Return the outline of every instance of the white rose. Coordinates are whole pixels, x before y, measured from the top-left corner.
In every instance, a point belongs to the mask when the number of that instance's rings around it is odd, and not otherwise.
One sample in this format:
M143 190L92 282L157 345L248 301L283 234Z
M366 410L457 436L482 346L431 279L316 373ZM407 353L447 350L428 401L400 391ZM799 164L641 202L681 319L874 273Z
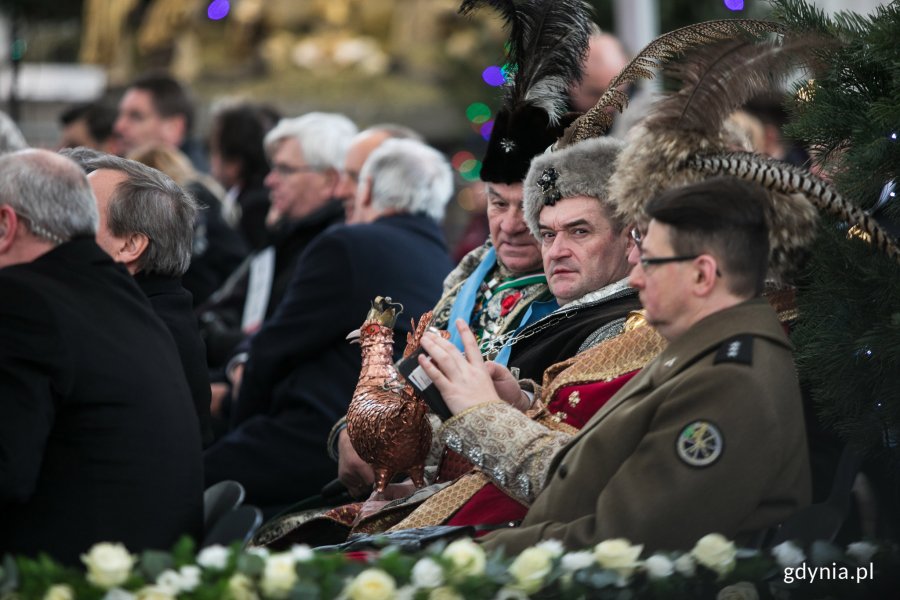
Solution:
M667 578L673 574L675 570L675 565L667 556L659 554L654 554L643 563L648 575L652 579L662 579Z
M270 596L274 598L285 598L290 592L297 580L295 561L292 555L288 553L282 553L269 556L266 560L261 579L261 589L266 596Z
M601 567L615 571L620 576L620 584L626 583L634 571L640 564L638 560L644 545L631 545L629 540L622 538L601 541L594 549L594 557Z
M454 567L454 576L462 577L483 575L486 563L486 557L483 549L469 538L463 538L450 543L443 551L442 556L451 561Z
M565 549L563 545L559 540L549 539L538 543L535 547L543 549L549 552L553 558L558 558L564 553Z
M683 554L674 561L675 570L680 574L686 577L693 577L696 572L696 564L693 557L689 554Z
M146 586L136 592L137 600L175 600L177 594L173 593L169 590L158 586Z
M698 563L716 572L721 576L727 574L734 568L736 559L736 551L734 543L728 540L720 534L715 533L707 535L700 539L690 553Z
M123 545L103 542L96 544L87 553L80 556L87 569L87 580L98 587L109 589L125 582L130 575L136 558L130 554Z
M518 589L507 587L502 587L494 596L493 600L528 600L528 594Z
M201 584L201 572L200 568L194 565L184 565L179 571L181 578L181 591L191 592Z
M553 556L546 548L532 547L526 549L518 555L509 567L508 572L515 578L514 588L519 589L528 594L533 594L541 588L544 578L551 572Z
M393 578L383 570L374 568L370 568L362 572L352 581L347 590L347 594L351 600L390 600L394 596L396 589L396 584Z
M305 544L298 545L293 545L290 550L290 552L296 562L309 562L314 558L315 554L311 547Z
M127 591L120 588L112 588L106 592L102 600L136 600L136 597L131 593Z
M415 600L417 590L414 586L410 585L406 585L396 589L393 600Z
M227 597L231 600L260 600L256 592L252 580L242 573L237 573L229 579L227 587Z
M426 557L419 560L414 566L411 573L411 580L414 586L418 588L435 588L440 586L444 583L444 579L442 567L434 560Z
M759 600L759 596L755 586L749 582L740 582L735 584L727 586L719 591L715 600Z
M74 592L69 585L61 584L50 586L44 596L42 600L74 600Z
M783 568L796 567L805 561L806 557L803 551L797 545L790 541L785 541L772 548L771 552L779 566Z
M567 572L572 572L589 567L596 563L596 560L593 553L589 551L580 551L564 554L561 560L561 568Z
M870 562L871 558L878 552L878 546L868 542L862 541L849 544L846 551L847 555L861 564Z
M226 547L219 545L213 545L201 550L197 556L196 562L203 568L213 570L225 570L230 553Z
M451 587L443 586L444 587L439 587L430 591L428 596L429 600L466 600Z
M173 596L176 596L181 590L181 577L179 573L168 568L159 574L156 580L156 587L166 590Z

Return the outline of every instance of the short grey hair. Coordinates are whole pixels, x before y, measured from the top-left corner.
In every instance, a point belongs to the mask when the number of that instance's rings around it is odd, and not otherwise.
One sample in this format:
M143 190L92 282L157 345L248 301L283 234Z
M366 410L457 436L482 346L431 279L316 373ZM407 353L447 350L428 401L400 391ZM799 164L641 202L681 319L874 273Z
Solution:
M107 227L114 236L123 237L137 233L145 234L151 240L146 250L138 259L137 266L140 272L158 274L171 277L181 277L190 265L193 243L193 227L198 211L197 201L167 175L139 162L107 154L87 152L81 150L72 153L85 171L110 170L121 172L126 177L116 187L107 206Z
M370 154L360 171L360 183L372 179L371 191L373 207L380 211L393 209L411 213L424 214L439 222L443 219L445 207L453 192L453 179L452 170L444 155L431 147L415 139L387 139Z
M48 151L27 149L0 156L0 203L10 206L25 223L29 231L37 237L54 245L59 245L77 236L95 236L99 220L95 198L83 172L71 161Z
M338 172L343 168L345 156L353 138L358 132L356 125L344 115L335 113L311 112L299 117L281 119L278 123L264 138L264 144L267 155L271 158L281 140L292 138L299 142L304 161L310 166L319 169L333 169Z
M624 146L624 142L615 138L601 137L583 141L558 151L538 155L533 159L524 181L523 196L523 209L526 222L532 234L539 239L539 217L544 206L566 198L585 196L597 199L603 206L615 230L620 232L624 225L618 216L617 206L609 199L608 186L619 154Z

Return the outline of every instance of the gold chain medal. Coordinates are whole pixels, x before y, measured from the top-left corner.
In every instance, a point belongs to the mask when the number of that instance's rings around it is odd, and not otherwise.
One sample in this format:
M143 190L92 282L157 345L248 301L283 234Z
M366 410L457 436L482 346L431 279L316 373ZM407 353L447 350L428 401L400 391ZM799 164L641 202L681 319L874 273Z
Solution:
M724 439L720 431L713 423L703 420L698 420L684 427L679 434L676 440L676 451L680 459L687 464L694 467L707 467L716 462L722 454L724 445Z

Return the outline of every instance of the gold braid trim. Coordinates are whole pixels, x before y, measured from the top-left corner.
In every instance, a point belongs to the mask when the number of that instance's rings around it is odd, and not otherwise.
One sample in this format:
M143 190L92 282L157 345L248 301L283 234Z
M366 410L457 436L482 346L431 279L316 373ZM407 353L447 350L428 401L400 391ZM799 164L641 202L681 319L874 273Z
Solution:
M433 495L420 505L404 519L392 527L388 531L429 526L444 523L490 481L482 472L475 471L462 476L453 483L439 492Z
M610 381L625 374L642 368L660 353L667 345L665 339L652 327L647 324L642 311L635 311L629 314L623 333L569 359L551 366L545 371L542 388L543 392L542 400L545 405L550 403L559 389L569 385L602 381Z

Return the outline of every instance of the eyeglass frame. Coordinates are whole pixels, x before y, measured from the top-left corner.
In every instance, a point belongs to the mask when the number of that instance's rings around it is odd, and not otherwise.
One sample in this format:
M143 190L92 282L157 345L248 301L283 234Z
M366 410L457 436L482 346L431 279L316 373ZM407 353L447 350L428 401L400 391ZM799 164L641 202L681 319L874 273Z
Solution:
M658 265L677 262L684 262L694 260L703 254L695 254L693 255L679 255L668 257L654 257L648 258L640 256L638 260L643 270L650 266ZM630 232L631 237L640 252L642 249L643 235L638 227L633 227ZM721 273L717 265L716 272L716 276L721 278Z
M319 167L314 167L309 165L293 166L282 163L275 163L270 166L270 171L277 173L280 177L285 177L304 172L320 172L324 170Z

